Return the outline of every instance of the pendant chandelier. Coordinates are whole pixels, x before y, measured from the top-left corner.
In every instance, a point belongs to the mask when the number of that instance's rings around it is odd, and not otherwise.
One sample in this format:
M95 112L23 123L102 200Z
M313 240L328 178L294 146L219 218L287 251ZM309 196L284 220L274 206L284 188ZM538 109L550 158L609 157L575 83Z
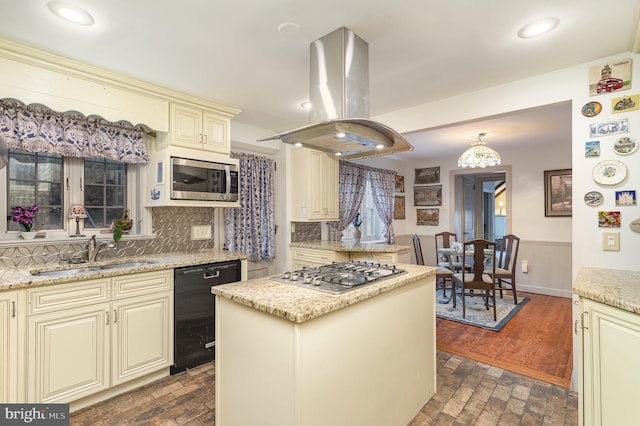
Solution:
M482 168L500 165L501 163L501 158L499 153L492 149L486 146L486 142L482 141L482 137L486 136L486 133L479 133L477 141L472 142L471 147L461 154L458 160L458 167L469 168Z

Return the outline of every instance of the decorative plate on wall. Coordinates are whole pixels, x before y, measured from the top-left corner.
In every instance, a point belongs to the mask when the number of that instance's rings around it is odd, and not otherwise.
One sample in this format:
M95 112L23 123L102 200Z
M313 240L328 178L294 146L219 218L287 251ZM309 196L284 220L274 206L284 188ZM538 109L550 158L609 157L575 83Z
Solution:
M630 137L621 137L614 144L613 148L616 153L620 155L628 155L634 153L638 148L638 142L634 139Z
M586 205L591 206L598 206L602 204L604 200L604 199L603 195L599 192L595 191L590 191L584 195L584 201Z
M602 185L615 185L623 181L627 174L627 168L622 162L615 160L608 160L598 163L594 168L592 174L594 181Z
M586 117L593 117L599 114L602 110L602 106L599 102L593 101L592 102L588 102L584 105L583 106L581 110L582 115Z

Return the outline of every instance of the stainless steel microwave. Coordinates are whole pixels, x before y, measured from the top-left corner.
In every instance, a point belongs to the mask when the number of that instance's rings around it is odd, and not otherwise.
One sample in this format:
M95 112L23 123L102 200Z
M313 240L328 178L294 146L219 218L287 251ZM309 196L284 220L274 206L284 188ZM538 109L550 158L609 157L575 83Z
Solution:
M188 159L176 157L171 157L171 199L178 200L232 201L238 201L239 191L238 182L239 170L237 165Z

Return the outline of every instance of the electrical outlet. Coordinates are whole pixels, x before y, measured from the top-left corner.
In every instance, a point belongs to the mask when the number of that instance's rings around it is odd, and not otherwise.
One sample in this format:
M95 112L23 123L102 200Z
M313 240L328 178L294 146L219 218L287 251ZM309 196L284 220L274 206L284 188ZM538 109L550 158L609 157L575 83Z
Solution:
M620 232L603 232L602 249L605 251L620 251Z
M210 239L212 234L211 225L192 225L191 228L191 240L203 240Z

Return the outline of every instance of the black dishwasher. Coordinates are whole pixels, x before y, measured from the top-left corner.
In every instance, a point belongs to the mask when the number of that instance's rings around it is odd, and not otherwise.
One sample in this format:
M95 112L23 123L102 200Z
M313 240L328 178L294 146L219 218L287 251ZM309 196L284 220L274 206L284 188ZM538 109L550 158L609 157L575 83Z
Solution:
M178 268L174 269L174 364L171 368L171 374L175 374L185 370L213 360L215 356L215 297L211 292L212 286L241 281L241 264L240 260L222 262Z

